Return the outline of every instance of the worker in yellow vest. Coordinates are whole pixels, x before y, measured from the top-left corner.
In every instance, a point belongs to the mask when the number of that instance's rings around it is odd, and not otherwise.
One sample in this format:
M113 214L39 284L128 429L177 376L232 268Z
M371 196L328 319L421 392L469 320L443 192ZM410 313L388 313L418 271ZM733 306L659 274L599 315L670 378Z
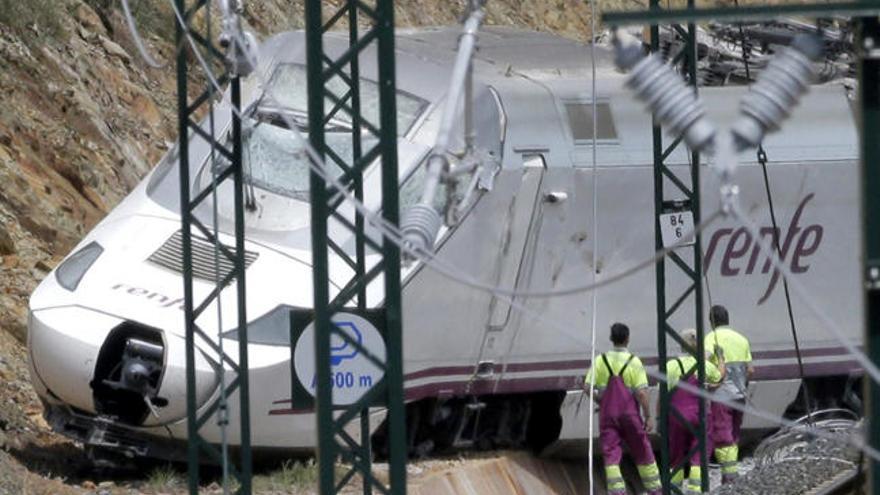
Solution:
M726 401L732 401L744 404L748 393L748 383L754 371L749 341L746 337L729 326L729 314L724 306L716 305L711 307L709 317L713 331L705 336L704 345L713 363L723 362L727 372L725 379L715 394ZM720 402L713 402L711 407L712 439L715 448L714 452L716 460L721 464L722 476L722 484L734 482L738 475L738 446L743 413Z
M670 461L673 471L672 482L676 484L684 481L685 472L689 466L688 476L683 489L684 494L701 494L701 477L702 479L700 452L697 448L700 439L692 433L698 429L700 420L700 397L691 390L678 386L682 383L686 383L693 389L699 388L697 360L690 352L697 347L696 329L686 329L680 333L681 341L685 343L682 347L682 354L667 361L666 365L667 383L670 394L670 408L678 412L668 414L667 432L670 449ZM718 386L724 378L725 369L723 363L717 366L708 360L704 360L705 386L710 390ZM711 449L711 438L705 438L707 449Z
M599 404L600 443L605 466L608 495L627 495L626 486L619 466L623 453L622 444L626 444L637 465L638 472L649 495L660 495L661 483L652 448L648 438L648 432L653 429L653 420L651 416L647 390L648 384L646 372L640 359L627 350L629 339L629 328L621 323L614 323L611 328L611 340L614 346L612 350L598 356L586 376L585 389L588 393L591 387L596 387L595 401ZM640 416L639 407L644 417Z

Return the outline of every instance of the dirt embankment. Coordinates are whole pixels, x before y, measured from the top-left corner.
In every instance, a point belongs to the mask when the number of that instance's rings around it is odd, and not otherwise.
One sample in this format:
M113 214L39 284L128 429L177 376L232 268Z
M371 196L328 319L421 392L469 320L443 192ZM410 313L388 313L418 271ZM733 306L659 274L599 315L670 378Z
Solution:
M41 418L41 407L27 380L25 342L28 297L37 284L76 243L139 182L175 138L175 74L172 68L162 70L150 69L138 58L116 0L0 0L0 493L72 493L102 491L89 479L78 477L84 454L78 447L52 434ZM487 7L487 23L554 31L570 37L585 39L589 22L588 6L580 0L492 0ZM135 14L152 53L163 62L174 53L172 16L163 0L131 0ZM248 22L262 35L302 26L303 0L262 0L246 2ZM395 5L398 26L432 25L458 23L465 1L399 0Z

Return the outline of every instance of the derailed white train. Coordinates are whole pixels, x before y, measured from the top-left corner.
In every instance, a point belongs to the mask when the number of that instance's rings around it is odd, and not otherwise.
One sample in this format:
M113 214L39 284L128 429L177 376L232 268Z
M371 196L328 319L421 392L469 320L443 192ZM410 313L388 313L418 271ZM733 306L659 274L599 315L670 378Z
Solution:
M457 226L441 231L437 254L474 278L511 290L551 290L594 282L594 259L602 275L615 274L651 256L654 248L651 118L626 90L607 49L597 48L597 95L591 95L589 47L545 34L492 27L482 32L475 66L478 149L499 165L490 180L476 181L473 199ZM186 429L178 161L173 149L144 181L88 235L30 297L29 342L32 378L53 428L94 448L130 455L173 458L183 454ZM506 300L461 285L416 262L403 268L405 390L413 452L425 452L457 445L563 447L587 440L589 407L582 407L580 385L590 354L591 293L515 301L531 310L523 313ZM250 129L245 146L252 205L246 217L252 446L268 451L310 452L316 444L314 415L291 405L288 309L311 307L308 165L276 115L280 111L300 120L306 110L304 34L285 32L261 47L261 69L282 101L261 100L255 75L243 85ZM816 293L853 342L861 342L857 146L853 115L842 87L816 85L782 131L766 140L783 257L800 282ZM795 401L800 384L780 280L747 232L730 219L713 224L704 234L707 299L730 308L733 325L751 338L757 373L750 393L755 406L780 415ZM417 201L424 178L425 161L436 136L459 31L452 29L400 31L397 38L399 156L402 210ZM656 364L654 269L647 269L598 292L598 342L605 344L610 322L626 321L633 331L631 347L650 367ZM793 302L807 372L820 400L841 401L847 379L860 369L795 295ZM737 175L742 203L768 236L772 234L760 167L747 156ZM112 385L123 359L141 359L150 375L152 409L139 395ZM198 406L203 411L219 398L216 357L205 347L198 354ZM732 121L743 87L702 89L710 115L719 122ZM215 274L211 244L195 239L196 298L211 290ZM207 144L195 134L189 143L193 193L210 181ZM375 52L361 57L364 109L375 109ZM236 345L234 287L222 293L225 346ZM702 186L704 212L717 207L717 180L705 169ZM378 208L379 175L375 163L366 176L367 206ZM226 233L231 222L231 190L220 190L220 229ZM598 110L598 169L592 170L592 100ZM347 267L331 255L331 282L345 281ZM676 171L687 174L688 159L682 148L669 158ZM219 334L212 308L200 324L209 335ZM210 441L220 442L220 431L212 419L201 432ZM327 35L328 49L347 49L347 37ZM349 135L328 133L328 143L345 142ZM381 289L367 292L370 305L379 304ZM239 438L234 417L228 431L233 445ZM598 226L592 225L595 181ZM750 417L746 427L770 426ZM599 253L593 253L593 233L598 237ZM209 222L210 208L196 213Z

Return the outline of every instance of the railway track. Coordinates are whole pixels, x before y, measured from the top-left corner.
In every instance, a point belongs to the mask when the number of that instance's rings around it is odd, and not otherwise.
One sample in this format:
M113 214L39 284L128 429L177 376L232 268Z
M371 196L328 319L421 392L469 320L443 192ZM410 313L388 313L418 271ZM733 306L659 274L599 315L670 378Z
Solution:
M849 440L860 433L861 423L855 415L845 410L834 409L815 412L810 418L801 418L794 427L783 429L760 443L753 456L754 468L741 476L736 483L719 487L710 492L717 495L833 495L851 493L859 486L861 457L859 451Z

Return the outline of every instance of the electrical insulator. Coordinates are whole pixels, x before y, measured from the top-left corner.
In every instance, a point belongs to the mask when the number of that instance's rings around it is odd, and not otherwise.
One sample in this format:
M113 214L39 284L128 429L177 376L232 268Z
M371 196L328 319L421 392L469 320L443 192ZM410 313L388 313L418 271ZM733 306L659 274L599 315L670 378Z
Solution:
M759 145L765 134L777 130L809 88L809 84L814 76L813 61L817 61L821 58L823 50L822 40L816 35L799 35L794 39L789 47L783 47L771 61L741 102L741 116L734 124L731 129L736 139L736 147L741 150Z
M694 90L690 87L667 65L657 55L645 56L639 45L622 46L618 45L616 60L619 67L630 72L626 83L668 129L673 136L683 135L685 141L692 150L699 151L712 144L716 129L705 117L705 111Z
M422 203L418 203L410 207L406 212L403 219L401 229L405 243L409 245L415 252L432 252L434 247L434 243L440 228L442 220L440 215L432 205Z

